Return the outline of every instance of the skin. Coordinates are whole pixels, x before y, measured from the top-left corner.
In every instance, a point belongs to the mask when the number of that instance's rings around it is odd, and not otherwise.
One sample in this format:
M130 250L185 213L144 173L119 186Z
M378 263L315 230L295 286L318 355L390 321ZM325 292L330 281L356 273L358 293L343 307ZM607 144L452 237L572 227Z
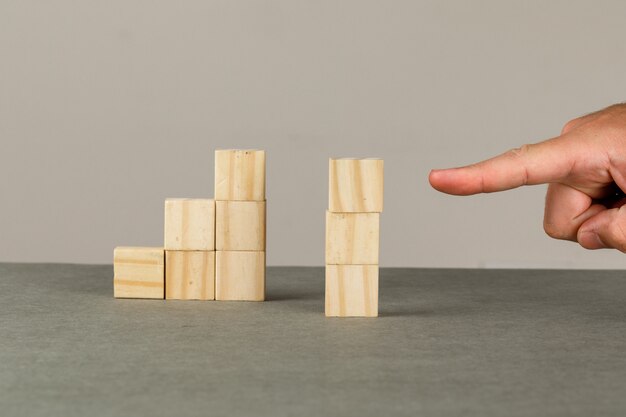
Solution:
M538 143L525 145L490 159L464 167L431 171L429 178L431 185L439 191L454 195L467 195L502 191L526 185L549 184L546 197L543 227L546 233L553 238L573 241L588 249L614 248L626 253L626 198L622 190L626 190L626 104L618 104L588 115L571 120L564 127L560 136Z

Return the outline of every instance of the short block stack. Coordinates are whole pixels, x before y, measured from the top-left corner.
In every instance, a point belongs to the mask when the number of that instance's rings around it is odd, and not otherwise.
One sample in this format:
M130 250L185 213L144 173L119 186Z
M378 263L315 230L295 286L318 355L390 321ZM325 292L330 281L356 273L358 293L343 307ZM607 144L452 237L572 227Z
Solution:
M216 273L215 278L216 300L224 300L263 301L265 297L266 204L265 195L265 152L258 150L218 150L215 154L216 243Z
M135 247L119 247L114 250L114 296L118 298L143 298L189 300L238 300L263 301L265 297L265 235L266 213L265 188L265 152L256 150L217 150L215 154L215 199L166 199L165 204L164 229L164 247L157 248Z
M165 216L164 239L166 264L165 273L165 298L183 300L215 300L215 202L211 199L166 199L165 204Z
M378 313L378 280L380 213L383 209L383 161L379 159L356 159L342 158L329 160L329 208L326 214L326 287L325 310L326 316L347 317L376 317Z

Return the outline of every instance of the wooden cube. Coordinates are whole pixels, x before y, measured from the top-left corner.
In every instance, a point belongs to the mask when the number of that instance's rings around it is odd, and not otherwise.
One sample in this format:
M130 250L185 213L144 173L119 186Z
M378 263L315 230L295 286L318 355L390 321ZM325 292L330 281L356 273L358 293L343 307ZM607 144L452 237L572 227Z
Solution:
M259 150L217 150L215 153L215 199L226 201L234 200L241 201L265 201L265 151Z
M263 301L265 298L265 252L259 251L216 251L216 300L245 301Z
M165 202L165 226L164 228L165 250L196 250L213 251L215 248L214 244L215 240L215 204L213 199L167 199Z
M351 264L364 265L371 264L376 266L379 262L379 213L334 213L327 210L326 217L326 264Z
M215 251L166 251L166 299L191 300L215 300Z
M114 297L119 298L137 298L160 299L164 299L164 252L163 248L148 247L118 247L114 249Z
M378 317L378 265L326 265L326 272L325 299L325 315L331 317Z
M329 162L329 211L334 212L375 212L379 213L383 211L383 159L351 159L347 158L335 159L331 158Z
M216 201L216 250L225 251L265 251L266 202L248 201Z

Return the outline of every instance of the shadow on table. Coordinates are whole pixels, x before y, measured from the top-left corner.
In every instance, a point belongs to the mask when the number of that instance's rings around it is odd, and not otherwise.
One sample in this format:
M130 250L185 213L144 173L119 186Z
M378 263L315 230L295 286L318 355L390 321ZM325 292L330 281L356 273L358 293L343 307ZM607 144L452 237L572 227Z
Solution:
M470 311L459 308L449 308L443 307L435 309L421 308L418 306L399 306L397 307L386 307L379 310L379 317L384 318L418 317L424 318L429 317L458 316L467 316Z
M279 302L299 300L314 300L318 299L323 301L324 295L317 292L305 292L299 293L277 292L267 292L265 301L270 302Z

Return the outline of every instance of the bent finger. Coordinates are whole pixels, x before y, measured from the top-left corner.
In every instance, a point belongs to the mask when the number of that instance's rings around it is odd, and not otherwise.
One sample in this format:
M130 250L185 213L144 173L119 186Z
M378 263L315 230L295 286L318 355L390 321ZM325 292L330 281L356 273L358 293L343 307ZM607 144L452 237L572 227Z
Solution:
M556 239L577 241L578 230L584 222L601 211L605 210L605 207L599 204L593 204L593 200L586 194L576 189L566 185L558 183L553 183L548 186L546 195L544 215L544 231L551 237Z

